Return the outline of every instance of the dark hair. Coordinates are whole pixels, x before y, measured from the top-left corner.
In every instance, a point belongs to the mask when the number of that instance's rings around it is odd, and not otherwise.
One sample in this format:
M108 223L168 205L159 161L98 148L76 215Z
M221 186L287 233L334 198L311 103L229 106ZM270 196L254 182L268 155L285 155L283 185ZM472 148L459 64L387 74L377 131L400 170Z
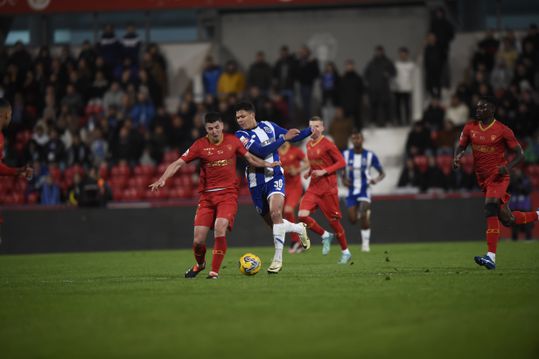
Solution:
M246 101L244 101L237 103L234 109L235 109L235 113L236 112L243 110L243 111L255 113L255 109L254 105L250 102Z
M209 123L214 123L218 121L220 121L222 122L221 114L217 112L209 112L204 115L204 125L208 124Z
M3 110L11 108L11 104L4 98L0 98L0 110Z
M362 133L358 128L354 127L351 132L351 135L359 135L363 137L363 134Z

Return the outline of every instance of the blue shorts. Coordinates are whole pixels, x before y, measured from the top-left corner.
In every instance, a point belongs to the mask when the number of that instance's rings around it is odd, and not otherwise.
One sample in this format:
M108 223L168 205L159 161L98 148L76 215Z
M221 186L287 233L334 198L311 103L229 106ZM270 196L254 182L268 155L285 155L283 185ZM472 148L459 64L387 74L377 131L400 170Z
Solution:
M360 202L366 202L370 203L372 199L368 196L363 195L365 194L357 194L355 195L347 196L346 199L346 206L349 208L357 206Z
M285 197L285 183L284 176L280 175L275 177L271 180L263 184L257 185L259 186L249 188L251 195L253 203L255 206L258 213L262 216L266 215L269 211L269 202L268 200L270 196L281 193Z

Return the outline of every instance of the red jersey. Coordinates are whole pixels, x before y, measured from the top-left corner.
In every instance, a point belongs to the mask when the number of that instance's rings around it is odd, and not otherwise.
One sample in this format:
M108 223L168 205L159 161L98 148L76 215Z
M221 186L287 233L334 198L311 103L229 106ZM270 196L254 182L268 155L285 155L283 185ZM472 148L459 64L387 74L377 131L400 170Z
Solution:
M317 141L311 140L307 143L307 155L310 165L310 173L314 170L326 170L327 174L324 176L316 178L311 177L311 179L308 190L318 193L326 193L330 191L338 192L336 171L345 167L346 163L342 155L334 143L323 136L316 140Z
M279 157L281 162L281 166L284 168L285 181L287 188L290 186L296 187L297 185L301 186L301 182L300 173L293 175L290 174L290 169L294 168L298 171L301 167L301 163L305 156L303 152L297 147L291 145L286 152L279 152Z
M460 136L459 146L465 147L471 143L473 154L475 170L477 177L481 181L499 172L498 167L508 164L504 154L507 149L515 149L519 144L514 135L512 130L496 120L485 128L480 121L467 122Z
M4 137L1 131L0 132L0 175L7 176L13 176L17 173L15 168L11 168L7 166L2 163L3 159L4 143Z
M220 189L238 189L239 185L239 180L236 171L236 156L243 156L248 152L238 138L233 135L224 133L223 140L217 144L212 144L206 136L198 139L192 145L181 157L187 163L199 158L201 162L200 170L199 192Z

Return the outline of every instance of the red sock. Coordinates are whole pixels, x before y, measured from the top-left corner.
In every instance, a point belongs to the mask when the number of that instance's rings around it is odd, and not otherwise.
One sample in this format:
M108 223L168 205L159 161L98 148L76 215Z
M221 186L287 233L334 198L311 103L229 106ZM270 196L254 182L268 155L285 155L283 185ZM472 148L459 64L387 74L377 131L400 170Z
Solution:
M212 271L218 273L223 260L226 253L227 247L226 236L221 236L223 237L215 237L215 242L214 246L213 253L211 268Z
M335 218L335 219L329 221L330 225L334 231L335 235L339 242L342 250L346 250L348 246L347 247L347 242L345 232L340 222L340 219Z
M533 222L538 220L538 216L537 212L525 212L513 211L512 213L515 219L515 224L525 224Z
M325 231L324 230L314 219L308 216L304 216L306 217L299 217L299 221L300 221L306 224L308 228L318 235L323 235Z
M497 245L500 235L500 224L499 220L497 216L487 217L487 227L486 236L488 251L496 254Z
M205 260L206 249L206 245L205 244L201 244L197 245L198 244L193 244L193 250L195 258L196 261L199 266L204 266Z
M289 221L289 222L296 223L296 219L293 211L291 212L284 212L284 218ZM300 241L299 236L297 233L293 232L289 232L291 241L293 243L295 243Z

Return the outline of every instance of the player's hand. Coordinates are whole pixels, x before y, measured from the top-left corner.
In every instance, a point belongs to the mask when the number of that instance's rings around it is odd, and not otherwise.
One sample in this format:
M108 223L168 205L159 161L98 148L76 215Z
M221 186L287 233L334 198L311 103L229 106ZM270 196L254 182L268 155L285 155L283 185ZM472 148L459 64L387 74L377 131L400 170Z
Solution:
M378 182L379 181L375 178L369 180L369 184L374 185L376 185Z
M342 181L344 186L348 187L352 184L351 183L348 177L342 177Z
M151 190L152 191L157 191L161 188L165 186L166 180L162 179L160 179L155 182L149 185L149 187Z
M265 167L272 168L279 166L280 166L281 162L280 161L276 161L271 163L266 163Z
M27 165L21 169L20 176L26 178L27 180L31 180L33 177L34 170L32 166Z
M452 166L454 170L458 170L456 169L460 168L460 160L462 156L461 155L457 155L457 157L456 155L453 161L453 166Z
M509 174L509 170L508 170L507 166L503 165L505 166L499 166L498 169L498 173L500 176L504 176Z
M320 170L316 170L312 171L311 175L313 178L317 178L325 176L327 173L328 172L324 169Z
M285 135L284 134L284 139L287 141L289 141L298 135L301 132L297 129L293 128L294 129L289 129Z
M285 173L286 171L289 175L293 176L295 176L299 173L299 169L294 167L290 167L286 169L285 168Z

